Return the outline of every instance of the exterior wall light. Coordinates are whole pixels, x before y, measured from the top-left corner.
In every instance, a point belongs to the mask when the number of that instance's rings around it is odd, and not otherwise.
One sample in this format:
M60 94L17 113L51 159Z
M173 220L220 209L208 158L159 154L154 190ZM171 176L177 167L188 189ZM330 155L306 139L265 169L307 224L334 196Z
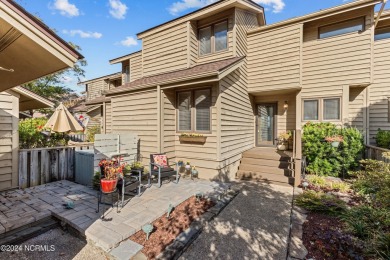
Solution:
M288 101L285 101L284 105L283 106L284 110L287 111L288 109Z

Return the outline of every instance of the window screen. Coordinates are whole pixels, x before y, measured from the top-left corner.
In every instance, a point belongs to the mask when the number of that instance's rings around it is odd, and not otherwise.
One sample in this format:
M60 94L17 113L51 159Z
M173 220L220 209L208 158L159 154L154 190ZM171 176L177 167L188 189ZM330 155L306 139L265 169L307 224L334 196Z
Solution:
M375 41L385 39L389 39L390 37L390 27L385 27L387 28L380 28L375 30L375 34L374 39Z
M227 34L227 23L226 21L215 25L214 27L215 45L215 51L221 51L227 49L228 43L227 44L228 39Z
M210 92L209 88L204 90L197 90L194 92L195 98L195 105L196 121L195 123L196 127L195 131L210 131L210 111L211 101Z
M211 53L211 27L207 27L207 28L200 29L199 32L200 55L203 55Z
M340 100L339 98L335 98L333 99L324 99L323 102L323 119L326 120L339 120L340 118Z
M318 120L318 100L304 100L304 106L303 111L304 109L304 114L303 116L305 121L310 120Z
M319 38L321 39L339 35L357 31L363 31L364 29L364 24L365 20L363 16L359 18L350 20L342 22L335 24L324 26L319 28Z
M179 92L178 95L178 122L179 120L178 129L180 131L190 131L191 129L191 92Z

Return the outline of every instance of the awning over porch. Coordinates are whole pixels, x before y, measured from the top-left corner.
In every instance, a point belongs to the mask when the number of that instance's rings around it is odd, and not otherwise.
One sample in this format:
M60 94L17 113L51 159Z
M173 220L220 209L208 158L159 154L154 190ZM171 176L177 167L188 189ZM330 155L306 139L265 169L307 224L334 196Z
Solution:
M25 111L35 109L48 108L56 106L53 102L29 90L25 88L19 86L11 89L20 95L19 100L19 111Z
M84 57L75 50L66 42L58 36L49 28L36 18L12 0L0 0L0 68L0 91L6 90L60 70L72 67L77 60Z
M130 91L133 90L151 87L159 85L175 84L176 83L203 79L208 78L211 80L217 81L219 80L234 70L241 66L243 60L245 56L241 57L236 57L227 59L194 66L190 68L167 73L154 76L146 77L142 78L126 84L120 87L114 88L104 93L107 94L112 94Z

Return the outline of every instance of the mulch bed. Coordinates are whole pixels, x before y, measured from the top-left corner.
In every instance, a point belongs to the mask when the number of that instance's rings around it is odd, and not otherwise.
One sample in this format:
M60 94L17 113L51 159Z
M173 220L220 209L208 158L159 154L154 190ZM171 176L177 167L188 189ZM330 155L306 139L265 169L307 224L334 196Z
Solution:
M342 228L343 226L341 221L337 217L314 213L308 213L307 220L303 225L303 243L308 251L307 259L312 258L317 260L328 259L338 259L342 260L347 259L363 259L362 254L362 245L358 246L357 241L353 240L352 236L343 232Z
M168 245L172 243L177 236L188 228L192 222L203 214L210 208L215 205L215 203L205 199L201 199L198 203L195 197L193 196L176 207L171 214L169 219L167 219L165 214L153 222L154 230L150 235L148 241L146 241L146 234L142 230L132 235L129 239L144 246L142 252L150 259L156 258Z

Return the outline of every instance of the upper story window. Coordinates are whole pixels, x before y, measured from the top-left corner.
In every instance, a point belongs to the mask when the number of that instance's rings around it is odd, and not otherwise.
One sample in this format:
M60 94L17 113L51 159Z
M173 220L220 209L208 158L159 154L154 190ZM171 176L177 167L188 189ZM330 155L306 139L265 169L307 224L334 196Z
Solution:
M390 27L386 27L382 28L378 28L375 30L375 34L374 39L375 41L385 39L389 39L390 37Z
M127 67L126 65L124 69L125 75L125 83L129 83L130 81L130 68L127 64Z
M365 18L363 17L353 19L337 23L319 27L319 39L322 39L335 36L349 33L359 31L363 31L365 28Z
M227 21L222 21L224 22L217 23L207 27L199 29L199 52L200 56L213 53L225 50L228 48L228 25Z

